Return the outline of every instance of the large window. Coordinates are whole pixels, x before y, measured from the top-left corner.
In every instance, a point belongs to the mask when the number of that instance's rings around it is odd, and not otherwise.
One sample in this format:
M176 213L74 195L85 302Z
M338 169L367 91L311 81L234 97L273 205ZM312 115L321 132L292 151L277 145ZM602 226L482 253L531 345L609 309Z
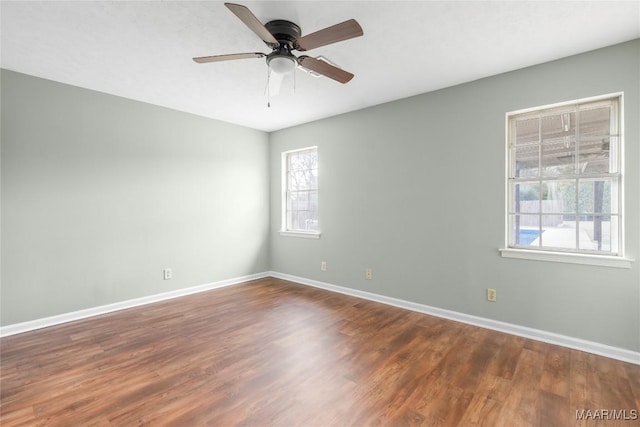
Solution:
M508 152L507 177L508 184L507 223L507 244L509 248L597 255L623 256L622 215L623 211L622 173L621 95L607 97L507 114Z
M317 146L300 150L292 151L283 153L283 232L288 232L315 237L319 236L318 211L318 155Z

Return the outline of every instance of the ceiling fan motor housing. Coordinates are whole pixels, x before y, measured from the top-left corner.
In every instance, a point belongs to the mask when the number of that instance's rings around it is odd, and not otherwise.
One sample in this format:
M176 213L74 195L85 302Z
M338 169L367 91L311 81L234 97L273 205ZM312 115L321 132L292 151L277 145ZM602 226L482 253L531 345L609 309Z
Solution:
M301 37L301 30L299 26L292 22L285 20L274 20L265 24L265 28L269 31L280 44L277 48L272 46L273 52L267 55L266 61L271 70L277 73L285 73L294 68L297 63L297 58L291 52L294 46L294 42Z
M282 44L287 45L292 48L295 41L301 37L301 28L296 24L286 20L274 20L265 24L266 29Z

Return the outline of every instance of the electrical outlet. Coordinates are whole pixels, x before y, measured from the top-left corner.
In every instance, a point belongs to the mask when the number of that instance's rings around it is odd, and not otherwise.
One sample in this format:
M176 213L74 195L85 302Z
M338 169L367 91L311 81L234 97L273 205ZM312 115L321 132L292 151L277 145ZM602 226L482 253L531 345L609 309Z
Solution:
M163 274L164 280L168 280L172 279L172 269L170 268L167 268L163 269Z
M322 261L321 264L321 271L327 271L327 263L326 261Z
M495 289L488 288L487 291L487 300L492 302L496 302L497 300L497 293Z
M365 271L365 279L368 280L372 280L372 269L370 268L366 268Z

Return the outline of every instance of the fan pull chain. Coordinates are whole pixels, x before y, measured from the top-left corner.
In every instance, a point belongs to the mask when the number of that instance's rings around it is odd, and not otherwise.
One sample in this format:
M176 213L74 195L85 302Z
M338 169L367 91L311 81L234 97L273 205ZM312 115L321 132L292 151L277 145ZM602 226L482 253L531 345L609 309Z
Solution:
M270 69L271 68L267 67L267 105L269 109L270 107L270 73L271 75Z

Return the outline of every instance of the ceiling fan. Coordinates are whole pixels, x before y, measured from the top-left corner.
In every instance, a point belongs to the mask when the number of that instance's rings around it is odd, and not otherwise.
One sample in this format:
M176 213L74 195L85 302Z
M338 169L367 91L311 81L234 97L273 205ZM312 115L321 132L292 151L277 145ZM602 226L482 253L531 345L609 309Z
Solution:
M240 53L199 57L192 58L197 63L207 63L240 59L261 58L265 57L269 70L282 76L295 69L296 65L344 84L350 81L354 75L323 60L304 55L296 57L291 51L296 50L302 52L364 35L363 30L354 18L301 37L301 28L296 24L286 20L275 20L262 24L248 8L242 5L231 3L225 3L226 7L233 13L250 29L263 40L272 51L269 55L261 52Z

